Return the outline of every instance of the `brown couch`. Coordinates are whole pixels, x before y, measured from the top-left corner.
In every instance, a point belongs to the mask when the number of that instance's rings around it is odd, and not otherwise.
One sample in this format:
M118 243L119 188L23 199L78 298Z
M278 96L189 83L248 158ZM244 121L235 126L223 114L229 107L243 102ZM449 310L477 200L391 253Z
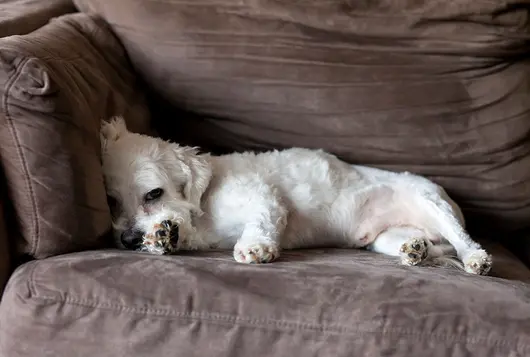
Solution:
M84 0L52 2L11 0L0 2L0 152L2 173L0 207L0 287L5 288L0 301L0 357L47 356L397 356L434 356L521 357L530 355L530 270L523 261L530 256L530 54L529 2L525 1L439 0L374 1L210 0L181 1L143 0ZM494 254L493 276L481 277L450 269L401 266L392 258L360 250L326 249L284 252L280 260L270 265L250 266L235 263L228 251L216 251L159 257L109 248L110 216L102 180L98 128L102 119L124 114L132 131L151 133L218 153L299 146L327 149L349 162L422 174L443 185L464 209L470 233Z

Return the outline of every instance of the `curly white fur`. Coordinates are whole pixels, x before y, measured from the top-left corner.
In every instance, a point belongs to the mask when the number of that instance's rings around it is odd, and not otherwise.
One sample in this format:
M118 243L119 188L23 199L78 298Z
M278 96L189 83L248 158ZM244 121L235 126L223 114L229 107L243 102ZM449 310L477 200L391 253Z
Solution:
M447 195L441 187L422 177L406 173L395 173L367 167L350 165L325 152L296 148L259 154L249 153L238 153L222 156L201 155L195 148L185 147L156 138L129 132L122 117L103 124L101 132L103 159L103 168L108 195L118 201L113 213L114 229L117 243L122 249L121 238L123 233L131 229L151 235L161 221L168 220L178 225L179 239L176 248L181 250L219 248L234 249L234 258L240 263L266 263L278 258L281 249L320 247L365 247L377 252L400 257L403 264L414 265L456 252L466 271L477 274L486 274L491 268L491 257L465 233L463 217L459 208ZM155 200L146 201L146 194L155 189L162 189L163 194Z

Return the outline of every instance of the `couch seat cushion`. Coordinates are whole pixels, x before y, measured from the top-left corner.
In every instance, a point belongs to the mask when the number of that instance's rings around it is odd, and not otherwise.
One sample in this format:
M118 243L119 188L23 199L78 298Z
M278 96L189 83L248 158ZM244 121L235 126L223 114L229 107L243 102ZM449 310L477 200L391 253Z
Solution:
M76 253L27 263L16 271L9 283L0 306L0 356L39 356L245 356L424 356L427 350L430 356L525 356L530 354L530 285L492 277L479 277L440 268L408 268L397 265L394 259L363 251L341 250L310 250L285 253L280 261L269 265L251 266L234 263L229 252L193 253L170 257L155 257L140 253L108 251ZM28 344L18 343L29 336Z

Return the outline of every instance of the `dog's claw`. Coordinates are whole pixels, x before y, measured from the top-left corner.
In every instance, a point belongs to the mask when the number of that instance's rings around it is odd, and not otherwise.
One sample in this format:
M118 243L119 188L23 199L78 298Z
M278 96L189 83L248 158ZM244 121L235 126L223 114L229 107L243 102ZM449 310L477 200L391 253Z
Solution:
M262 264L269 263L273 261L279 257L279 249L276 244L272 243L264 243L244 244L238 243L234 249L234 256L235 260L241 263L254 264Z
M165 220L161 222L161 226L166 229L168 230L172 230L170 229L174 226L173 223L169 220Z
M169 231L169 235L171 239L178 239L178 227L179 226L175 225L174 226L173 225Z

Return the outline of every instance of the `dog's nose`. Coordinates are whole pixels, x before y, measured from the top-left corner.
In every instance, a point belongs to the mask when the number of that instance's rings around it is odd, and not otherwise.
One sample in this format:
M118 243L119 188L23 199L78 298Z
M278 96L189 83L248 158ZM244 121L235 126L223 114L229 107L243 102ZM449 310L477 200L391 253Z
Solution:
M135 250L139 248L142 242L143 238L143 232L140 231L135 229L129 229L124 231L121 235L121 241L125 248L131 250Z

